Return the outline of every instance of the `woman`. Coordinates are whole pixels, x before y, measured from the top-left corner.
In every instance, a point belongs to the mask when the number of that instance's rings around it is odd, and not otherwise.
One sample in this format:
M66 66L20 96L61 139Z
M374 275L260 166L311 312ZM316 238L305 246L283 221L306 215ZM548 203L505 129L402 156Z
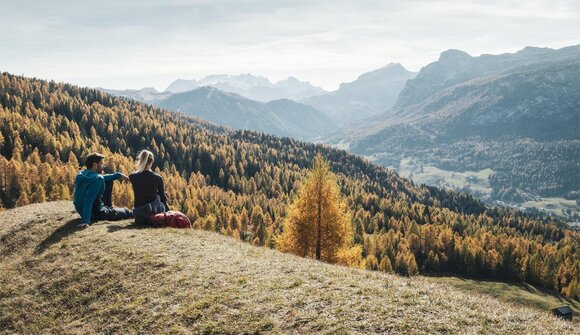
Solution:
M133 188L135 201L133 210L135 217L135 222L140 224L145 223L150 215L164 212L169 210L167 204L167 200L164 188L163 178L158 174L151 170L154 160L153 153L147 150L143 150L137 155L136 167L136 171L130 174L129 178Z

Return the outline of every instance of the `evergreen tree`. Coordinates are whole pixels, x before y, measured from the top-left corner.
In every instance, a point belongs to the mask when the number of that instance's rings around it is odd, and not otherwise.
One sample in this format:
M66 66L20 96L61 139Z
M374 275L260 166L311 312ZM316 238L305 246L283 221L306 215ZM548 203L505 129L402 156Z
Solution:
M33 188L29 199L30 203L39 203L44 202L46 201L46 197L45 192L46 194L45 188L41 185L37 185L37 186Z
M370 254L372 255L368 255L365 260L365 268L369 270L378 270L379 268L379 264L377 259L374 255Z
M393 272L393 270L391 262L388 256L386 256L382 258L380 263L379 266L379 270L390 273L391 272Z
M254 244L258 245L262 245L265 240L266 234L266 226L265 219L262 208L258 206L253 206L252 212L250 221L252 225L253 232L252 239L253 241L257 238L256 242Z
M351 239L350 222L350 216L345 203L340 197L340 192L334 175L330 170L327 162L321 155L317 155L314 162L314 166L300 190L298 198L292 203L284 226L284 230L277 242L278 248L285 252L290 252L305 257L310 257L329 262L337 262L337 253L342 249L346 248Z
M29 195L28 197L28 192L26 189L22 189L19 196L17 201L16 202L16 206L24 206L30 204Z

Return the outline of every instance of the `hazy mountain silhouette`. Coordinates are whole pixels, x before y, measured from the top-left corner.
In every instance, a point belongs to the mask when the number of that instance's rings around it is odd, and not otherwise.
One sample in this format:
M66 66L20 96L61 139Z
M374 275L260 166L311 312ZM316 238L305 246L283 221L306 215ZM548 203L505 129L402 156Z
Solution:
M159 106L194 116L216 123L238 129L249 129L284 136L294 137L300 139L312 139L329 133L337 129L333 122L323 113L310 106L302 104L286 99L282 99L264 103L247 99L237 94L224 92L216 88L207 86L190 91L171 95L158 103Z
M415 76L414 72L407 71L401 64L394 64L392 63L384 67L361 75L355 81L348 83L342 83L338 90L325 94L308 98L302 101L311 105L324 112L335 121L338 125L342 125L371 116L383 113L394 105L402 89L407 81Z
M294 77L279 81L273 84L266 78L262 76L255 76L251 74L241 74L239 75L213 75L202 78L199 81L194 79L190 80L179 79L170 84L166 90L173 93L179 93L192 90L204 86L211 86L227 92L238 94L248 99L266 102L279 99L285 99L298 100L325 93L322 88L314 86L307 82L300 81Z

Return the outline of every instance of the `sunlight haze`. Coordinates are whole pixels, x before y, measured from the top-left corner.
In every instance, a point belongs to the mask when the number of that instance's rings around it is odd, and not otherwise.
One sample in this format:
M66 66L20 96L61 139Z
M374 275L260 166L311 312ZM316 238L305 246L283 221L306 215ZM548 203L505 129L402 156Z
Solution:
M580 43L580 4L576 1L346 1L330 1L313 3L309 1L282 2L278 1L118 1L14 1L0 0L0 70L14 73L94 87L121 89L152 86L161 92L175 79L199 79L207 75L250 73L267 77L273 82L293 76L328 90L335 90L340 83L354 80L358 75L395 61L413 72L437 59L440 53L448 49L460 49L474 56L486 53L514 52L528 46L557 48Z

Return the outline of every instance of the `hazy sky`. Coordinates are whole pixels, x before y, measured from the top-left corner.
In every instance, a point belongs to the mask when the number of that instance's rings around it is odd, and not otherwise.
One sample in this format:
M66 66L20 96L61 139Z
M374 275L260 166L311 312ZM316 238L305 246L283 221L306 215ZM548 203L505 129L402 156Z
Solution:
M448 49L460 49L472 54L514 52L528 45L557 48L580 43L580 0L436 1L315 1L185 0L153 1L92 0L50 1L0 0L0 70L19 74L89 86L121 89L151 86L163 91L175 78L198 79L206 75L250 73L265 76L274 81L293 76L330 90L337 88L340 82L351 81L364 72L381 67L390 62L399 62L408 69L416 70L437 59L441 52Z

